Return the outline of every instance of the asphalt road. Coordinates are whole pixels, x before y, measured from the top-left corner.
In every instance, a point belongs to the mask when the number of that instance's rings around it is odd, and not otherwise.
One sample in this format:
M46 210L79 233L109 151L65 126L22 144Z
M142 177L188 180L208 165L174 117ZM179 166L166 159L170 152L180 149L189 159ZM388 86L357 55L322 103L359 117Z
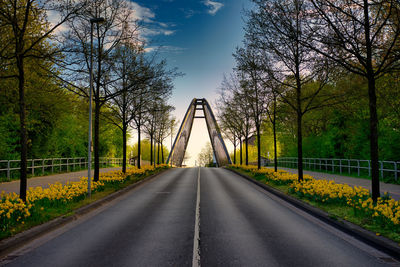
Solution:
M6 266L194 266L198 263L204 266L388 266L398 265L386 255L364 244L328 225L299 210L240 177L224 169L209 168L175 169L137 188L113 203L72 226L67 226L60 234L14 253L7 259L14 259ZM197 243L197 234L200 239Z

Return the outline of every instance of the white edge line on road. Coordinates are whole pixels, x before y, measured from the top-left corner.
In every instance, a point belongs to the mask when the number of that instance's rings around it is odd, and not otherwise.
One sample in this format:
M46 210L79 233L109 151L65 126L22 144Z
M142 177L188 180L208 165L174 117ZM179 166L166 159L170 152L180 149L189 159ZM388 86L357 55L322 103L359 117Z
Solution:
M194 238L193 253L193 257L192 266L195 267L199 267L200 265L200 248L199 244L200 240L199 234L200 226L200 171L201 167L199 167L198 175L197 180L197 195L196 204L195 225Z

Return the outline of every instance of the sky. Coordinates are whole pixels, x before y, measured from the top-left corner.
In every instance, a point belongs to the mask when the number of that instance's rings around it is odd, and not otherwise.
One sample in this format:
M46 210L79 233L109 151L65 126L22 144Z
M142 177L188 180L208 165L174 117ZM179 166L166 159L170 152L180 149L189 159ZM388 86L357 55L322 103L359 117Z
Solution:
M249 0L147 0L135 0L133 4L140 19L146 27L145 36L148 41L147 51L157 51L159 57L166 59L170 68L176 67L185 75L175 79L173 93L169 103L175 107L174 116L181 122L188 107L193 98L206 98L213 107L218 96L217 92L223 79L223 74L229 74L234 66L234 60L232 54L237 46L241 45L243 38L243 9L248 9L250 5ZM191 158L185 163L190 166L194 165L198 154L209 140L207 129L204 119L196 119L193 125L192 131L187 149L187 153ZM170 141L169 137L166 146L170 147ZM232 147L226 139L228 149Z

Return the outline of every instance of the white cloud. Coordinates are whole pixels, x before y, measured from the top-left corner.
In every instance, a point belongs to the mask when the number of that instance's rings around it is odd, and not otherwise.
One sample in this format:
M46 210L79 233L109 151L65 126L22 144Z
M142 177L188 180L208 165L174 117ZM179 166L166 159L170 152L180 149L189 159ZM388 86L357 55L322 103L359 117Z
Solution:
M174 27L175 25L168 23L160 22L156 20L156 15L150 8L144 7L135 2L131 2L128 0L125 1L129 1L129 7L133 12L133 19L140 21L145 23L144 27L141 30L141 35L145 37L146 36L151 36L162 35L169 36L174 34L176 30L171 30L170 27Z
M209 7L208 13L211 15L214 15L225 5L219 2L209 0L205 0L203 3L208 7Z
M131 12L129 19L131 22L134 29L136 27L135 22L143 22L143 27L139 28L139 35L145 39L146 39L146 36L152 36L161 35L168 36L172 35L177 31L170 29L176 25L170 23L158 22L156 19L156 14L149 8L142 6L135 2L128 0L124 0L126 5L125 8L128 9L123 11L127 12ZM47 11L47 18L51 27L52 27L61 21L62 18L60 13L55 11ZM56 35L60 36L69 29L67 22L58 27L54 32Z
M164 33L163 34L168 36L171 35L172 35L176 32L172 30L166 30L162 32Z
M155 13L150 9L145 7L143 7L138 4L134 2L128 1L131 11L132 9L134 13L133 18L137 20L142 21L149 23L154 22L152 21L155 17Z
M159 22L159 25L162 27L167 28L168 26L168 24L166 23Z
M173 35L176 32L173 30L164 29L158 28L144 28L142 29L143 35L148 36L164 35L167 36Z
M186 50L186 48L179 47L173 46L149 46L151 47L146 47L145 50L146 52L150 52L167 53L180 53Z

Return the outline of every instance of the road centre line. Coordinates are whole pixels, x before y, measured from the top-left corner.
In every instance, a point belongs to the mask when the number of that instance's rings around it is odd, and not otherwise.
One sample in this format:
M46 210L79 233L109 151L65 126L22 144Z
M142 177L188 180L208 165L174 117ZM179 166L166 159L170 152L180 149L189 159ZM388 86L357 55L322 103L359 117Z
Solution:
M199 233L200 227L200 171L201 167L199 167L198 175L197 180L197 194L196 203L195 224L194 238L193 253L193 257L192 266L195 267L199 267L200 265L200 245L199 247L200 239Z

